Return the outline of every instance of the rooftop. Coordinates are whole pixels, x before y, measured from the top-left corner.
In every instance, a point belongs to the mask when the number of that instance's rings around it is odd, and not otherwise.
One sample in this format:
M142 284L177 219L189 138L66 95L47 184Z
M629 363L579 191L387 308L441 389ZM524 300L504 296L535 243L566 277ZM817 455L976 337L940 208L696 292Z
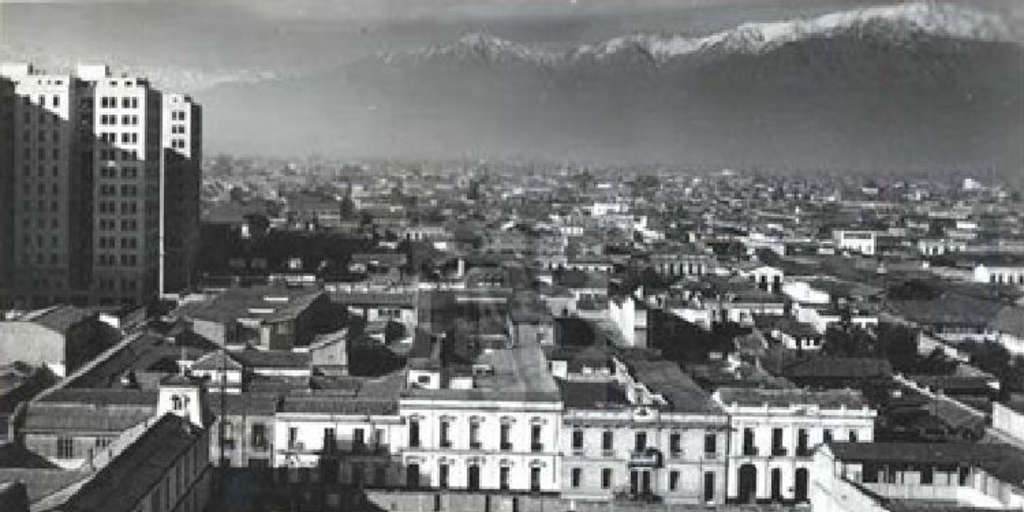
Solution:
M729 387L718 389L715 394L718 402L726 406L733 404L744 406L754 406L787 407L797 405L815 405L824 409L837 409L843 407L851 409L858 409L866 406L867 402L859 391L853 390L840 390L810 391L796 388L778 389L746 388Z

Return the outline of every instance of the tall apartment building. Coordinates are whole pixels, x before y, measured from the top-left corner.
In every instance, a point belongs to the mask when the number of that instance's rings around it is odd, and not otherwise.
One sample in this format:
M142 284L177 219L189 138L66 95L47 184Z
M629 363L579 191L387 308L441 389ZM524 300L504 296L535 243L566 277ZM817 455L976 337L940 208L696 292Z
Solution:
M181 94L166 94L163 101L163 124L162 131L164 156L162 218L164 222L161 228L164 251L160 259L160 294L178 292L189 287L193 281L192 275L199 247L200 200L202 145L202 108L189 97Z
M13 276L14 240L14 198L13 194L14 178L14 113L15 103L14 84L10 81L0 77L0 305L9 301Z
M96 207L93 212L95 235L93 239L93 296L99 303L142 302L156 294L159 266L162 141L161 135L163 104L162 95L141 78L117 78L97 72L90 83L93 102L92 119L96 141L93 160L96 171L93 195Z
M42 305L58 301L80 301L88 295L90 242L88 185L90 172L82 157L83 133L78 105L82 91L81 82L72 75L36 73L29 64L4 64L0 73L14 83L13 143L13 261L10 266L14 299L22 305Z
M15 276L8 296L19 306L41 306L57 302L113 304L139 304L155 297L159 286L161 249L161 211L175 217L170 224L177 247L193 247L198 235L198 161L201 133L198 107L175 95L167 105L190 104L180 115L186 122L169 125L168 130L187 132L164 137L164 96L142 77L112 76L105 65L80 65L74 75L37 73L30 64L3 64L0 75L14 83L13 140L13 209L13 263L2 266ZM165 142L187 158L171 158L174 174L170 188L163 187ZM192 259L180 260L178 255L196 251L177 248L170 251L179 273L186 273ZM190 177L179 185L177 176Z

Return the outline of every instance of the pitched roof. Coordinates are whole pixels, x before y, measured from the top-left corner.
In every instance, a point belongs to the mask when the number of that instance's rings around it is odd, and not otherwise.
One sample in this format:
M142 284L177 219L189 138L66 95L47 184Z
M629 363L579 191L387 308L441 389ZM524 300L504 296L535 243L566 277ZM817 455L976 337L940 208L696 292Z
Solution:
M32 312L27 314L20 319L24 321L29 321L57 332L63 334L67 333L70 329L84 320L96 315L95 314L83 309L68 305L60 305L42 310Z
M65 502L61 509L67 511L120 510L132 510L167 475L169 470L183 454L203 439L203 431L189 426L187 421L172 414L166 414L158 420L137 439L77 489Z

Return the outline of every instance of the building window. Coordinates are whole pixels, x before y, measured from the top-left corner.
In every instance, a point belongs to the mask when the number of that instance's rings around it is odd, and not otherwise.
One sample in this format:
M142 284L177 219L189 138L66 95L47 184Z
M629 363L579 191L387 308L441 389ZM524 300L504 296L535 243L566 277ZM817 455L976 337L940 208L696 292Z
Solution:
M420 435L419 420L415 419L410 419L409 426L409 446L414 448L420 446Z
M443 489L447 489L449 485L449 467L447 463L441 463L439 466L439 479L438 484L439 488Z
M510 440L510 429L511 425L507 423L502 423L500 426L500 449L503 451L510 451L512 447Z
M74 458L74 439L67 437L58 437L57 442L57 459L69 459Z
M641 452L645 450L647 446L647 432L637 432L635 435L635 439L634 452Z
M854 443L858 442L858 435L856 431L854 430L850 430L849 435L849 441Z
M409 488L415 488L419 487L420 477L419 464L409 464L406 471L406 486Z
M254 423L251 427L251 436L250 443L253 448L263 449L267 447L266 430L266 425L259 423Z
M531 467L530 488L531 492L539 492L541 488L540 482L541 480L541 468L537 467Z
M612 484L612 468L603 468L601 474L601 485L602 489L609 489Z
M703 498L706 503L711 502L715 500L715 474L712 472L706 472L704 475L704 481Z
M712 455L717 453L717 436L714 434L706 434L704 440L704 450L705 454L710 454Z
M605 430L602 434L602 450L606 452L611 452L614 448L614 435L613 431L609 430Z
M469 441L469 445L471 449L478 449L481 447L480 434L480 421L477 419L470 419Z
M783 435L784 433L782 428L772 428L772 455L777 456L781 456L786 454L786 450L783 446Z
M584 437L584 433L582 429L577 428L572 431L572 446L573 450L579 451L583 451Z
M671 433L670 436L670 453L676 456L682 452L681 444L681 435L678 433Z
M510 468L506 466L501 466L499 474L499 486L500 490L508 490L510 487Z
M480 467L476 464L468 466L468 480L467 485L470 490L479 490L480 486Z
M543 445L541 441L541 425L532 425L531 432L531 451L535 452L539 452L543 450Z
M823 441L824 443L828 443L832 442L833 438L831 429L825 429L823 432Z
M934 480L934 468L930 465L923 468L921 472L921 476L920 480L922 485L932 485Z
M679 482L680 472L678 471L670 471L669 476L669 491L677 491L679 486Z
M757 455L757 450L755 445L755 441L754 430L748 427L743 429L743 440L742 451L743 455Z
M582 468L573 468L571 474L571 486L574 488L578 488L581 486L582 476Z
M288 430L288 448L294 449L298 443L297 434L297 427L290 427Z

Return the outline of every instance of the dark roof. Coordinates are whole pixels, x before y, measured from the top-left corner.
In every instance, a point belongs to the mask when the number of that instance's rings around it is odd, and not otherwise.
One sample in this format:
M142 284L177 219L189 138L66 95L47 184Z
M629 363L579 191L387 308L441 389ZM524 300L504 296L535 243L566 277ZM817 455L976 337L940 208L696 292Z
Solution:
M183 305L176 311L180 316L224 323L234 322L239 318L257 318L268 321L281 321L295 318L324 293L317 289L294 288L279 286L258 286L249 288L233 287L212 299L197 303Z
M33 503L49 496L89 476L88 472L76 470L29 468L0 468L0 482L21 482L25 484L29 502Z
M842 358L826 356L815 356L790 361L781 372L782 376L792 379L809 379L820 378L843 379L860 379L889 378L892 373L891 364L887 361L882 359L868 358Z
M44 402L29 403L25 411L22 429L27 432L97 432L118 434L153 417L156 405L155 398L149 406L129 405L120 405L100 406L86 403L80 404L56 404Z
M39 399L41 403L63 404L67 405L100 407L125 406L155 407L158 395L157 391L117 388L61 388L52 391Z
M131 510L167 476L169 470L182 455L203 439L201 430L188 426L187 420L168 413L158 420L143 434L92 477L65 502L61 509L66 511Z
M287 413L310 413L352 415L394 415L398 413L398 404L397 400L377 399L361 399L335 395L327 393L319 394L310 393L305 395L295 395L285 396L281 406L280 412Z
M398 293L386 292L365 292L337 291L330 294L332 301L339 304L344 305L377 306L406 307L411 308L415 306L416 299L414 292L402 292Z
M621 387L615 383L603 382L569 381L558 381L564 404L566 408L585 409L595 409L616 408L630 405Z
M243 392L245 393L212 393L208 402L214 413L218 416L222 414L233 415L260 416L271 416L280 408L281 396L276 393Z
M65 305L61 305L28 314L21 319L32 322L62 334L66 333L74 326L91 317L96 315L93 313L73 306Z
M923 463L939 465L968 465L981 468L998 479L1019 488L1024 487L1024 451L1010 445L998 443L928 443L894 442L857 443L839 442L830 444L829 447L836 458L846 462L901 463Z
M721 412L720 408L703 389L698 386L690 377L683 373L676 363L662 360L641 359L634 358L625 360L630 368L634 378L646 385L652 392L660 394L668 401L671 410L677 412L687 412L714 413Z
M266 350L247 349L239 351L231 352L231 356L247 368L287 368L292 369L309 368L311 357L309 353L305 352L296 352L276 350Z

